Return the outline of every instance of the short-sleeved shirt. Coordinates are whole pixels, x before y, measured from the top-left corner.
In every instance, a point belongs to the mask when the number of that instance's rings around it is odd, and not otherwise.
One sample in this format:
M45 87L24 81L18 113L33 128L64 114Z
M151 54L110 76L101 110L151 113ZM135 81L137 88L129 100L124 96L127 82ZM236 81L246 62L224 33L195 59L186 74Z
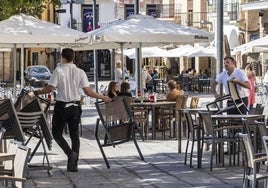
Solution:
M122 69L120 68L116 68L115 71L115 80L118 84L120 86L122 82Z
M229 91L227 81L232 79L235 78L240 81L243 82L249 81L247 76L245 72L243 70L236 68L235 69L229 77L227 70L223 70L216 78L215 80L218 84L219 83L223 84L226 94L229 94ZM240 86L241 85L237 84L237 88L240 96L242 98L247 97L249 94L248 89Z
M88 79L85 72L81 69L76 67L76 65L71 63L65 63L67 64L63 64L55 69L53 72L52 76L48 84L49 85L56 87L57 89L56 101L68 102L75 101L80 101L81 96L80 92L80 88L88 87L89 85Z

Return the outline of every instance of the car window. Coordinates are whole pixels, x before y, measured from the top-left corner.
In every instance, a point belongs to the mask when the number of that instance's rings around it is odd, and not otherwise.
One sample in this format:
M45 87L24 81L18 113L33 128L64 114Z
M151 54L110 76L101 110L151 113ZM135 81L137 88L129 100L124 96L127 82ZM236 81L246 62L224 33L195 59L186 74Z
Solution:
M40 67L38 68L32 68L31 73L46 73L49 71L45 68Z

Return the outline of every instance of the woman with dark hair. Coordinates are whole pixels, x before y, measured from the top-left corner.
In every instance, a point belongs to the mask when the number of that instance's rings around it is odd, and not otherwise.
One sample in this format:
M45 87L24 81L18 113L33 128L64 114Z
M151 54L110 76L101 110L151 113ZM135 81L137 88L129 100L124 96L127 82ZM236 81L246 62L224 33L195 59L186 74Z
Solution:
M114 81L111 81L109 84L107 94L110 98L113 98L114 96L118 96L119 92L118 83Z
M132 97L132 94L130 92L130 84L127 82L123 82L121 85L120 91L118 95L119 96L127 96Z

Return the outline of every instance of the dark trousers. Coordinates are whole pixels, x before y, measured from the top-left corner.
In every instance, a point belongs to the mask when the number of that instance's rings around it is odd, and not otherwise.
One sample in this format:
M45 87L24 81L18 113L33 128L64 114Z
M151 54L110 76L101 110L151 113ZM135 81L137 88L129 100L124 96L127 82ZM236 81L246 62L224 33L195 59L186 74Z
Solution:
M67 156L69 156L72 152L73 151L77 153L79 153L80 146L79 131L79 124L82 111L80 106L72 106L65 108L66 103L60 102L56 102L54 109L54 112L52 120L52 134L55 140ZM63 132L66 125L67 124L68 124L69 132L71 140L71 148L63 136Z

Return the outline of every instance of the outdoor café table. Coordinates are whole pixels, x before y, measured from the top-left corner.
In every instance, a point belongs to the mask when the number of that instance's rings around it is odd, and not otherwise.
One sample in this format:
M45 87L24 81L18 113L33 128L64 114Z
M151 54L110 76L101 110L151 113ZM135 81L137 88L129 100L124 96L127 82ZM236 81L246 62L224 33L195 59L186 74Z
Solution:
M146 109L151 109L152 115L151 113L152 131L152 139L155 139L155 128L157 120L156 114L157 109L161 107L166 107L175 108L176 104L176 102L172 101L158 101L156 102L145 102L131 103L131 106L134 107L142 107Z
M213 115L211 116L213 121L217 121L215 122L219 125L222 122L228 122L232 123L233 121L237 122L241 121L241 125L242 123L242 118L245 119L250 120L248 121L254 122L254 120L263 120L265 119L265 115L259 114L216 114L218 115ZM221 153L217 156L219 156L219 163L221 163L223 162L222 153ZM257 140L257 136L254 136L254 144L256 147ZM219 150L221 151L219 152L223 152L223 148Z

